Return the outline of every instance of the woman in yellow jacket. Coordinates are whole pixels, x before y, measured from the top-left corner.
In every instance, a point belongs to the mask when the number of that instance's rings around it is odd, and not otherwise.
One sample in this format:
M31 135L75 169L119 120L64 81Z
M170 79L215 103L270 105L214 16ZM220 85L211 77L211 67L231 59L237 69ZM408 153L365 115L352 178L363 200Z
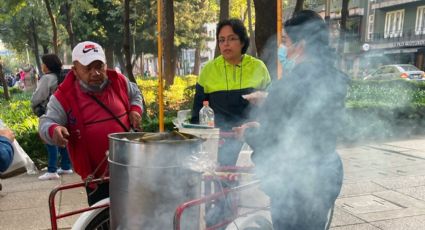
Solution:
M210 107L214 110L215 116L215 125L222 131L228 131L246 122L250 114L253 105L247 100L242 97L255 91L264 91L270 83L270 75L264 63L258 59L246 54L249 44L249 39L246 29L243 24L239 19L228 19L220 22L217 26L216 39L221 55L206 64L202 70L196 85L196 90L192 112L191 123L199 123L199 111L202 107L203 101L208 100ZM226 139L223 145L219 148L218 161L220 165L235 165L238 158L238 155L243 143L234 139Z

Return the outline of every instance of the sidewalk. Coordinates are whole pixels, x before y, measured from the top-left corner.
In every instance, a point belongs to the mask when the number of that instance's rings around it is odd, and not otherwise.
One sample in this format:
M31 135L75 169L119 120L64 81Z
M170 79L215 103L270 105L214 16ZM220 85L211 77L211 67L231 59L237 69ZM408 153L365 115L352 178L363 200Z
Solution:
M340 148L339 152L343 160L345 174L343 187L340 195L336 202L336 207L331 229L338 230L349 230L353 229L370 230L380 229L387 230L414 230L425 229L425 137L417 137L409 140L397 141L381 144L372 144L351 148Z
M380 144L371 144L347 148L339 148L339 152L343 160L345 173L343 188L337 201L331 229L336 230L413 230L425 229L425 137L417 137L409 140L397 141ZM61 180L53 181L40 181L36 178L40 175L24 175L1 181L3 189L0 193L0 229L4 230L35 229L50 229L50 217L48 207L48 197L52 188L57 185L80 181L79 177L74 174L62 176ZM57 196L57 206L62 213L67 211L79 209L86 206L86 197L84 189L79 188L64 192ZM79 216L65 218L57 224L62 229L69 229Z

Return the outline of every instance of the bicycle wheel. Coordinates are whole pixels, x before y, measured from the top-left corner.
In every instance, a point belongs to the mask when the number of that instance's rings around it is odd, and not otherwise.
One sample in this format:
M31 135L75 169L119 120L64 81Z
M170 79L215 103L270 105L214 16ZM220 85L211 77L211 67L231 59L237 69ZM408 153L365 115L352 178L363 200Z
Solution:
M109 230L110 228L110 220L109 207L103 210L92 219L85 229L88 230Z

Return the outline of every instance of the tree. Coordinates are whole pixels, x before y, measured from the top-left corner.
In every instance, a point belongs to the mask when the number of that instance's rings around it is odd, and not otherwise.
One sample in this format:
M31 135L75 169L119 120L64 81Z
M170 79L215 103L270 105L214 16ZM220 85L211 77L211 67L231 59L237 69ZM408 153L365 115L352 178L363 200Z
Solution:
M248 23L248 28L250 39L250 46L249 53L253 56L257 56L257 51L255 43L255 36L253 28L252 19L251 0L247 0L247 5Z
M349 4L349 0L342 0L341 15L340 28L340 32L338 46L338 52L341 56L342 57L338 59L340 62L340 66L342 66L344 59L344 50L345 36L347 28L346 23L347 25L347 20L349 16L349 12L348 8Z
M72 48L76 46L76 40L73 28L72 19L73 12L72 3L71 4L70 0L65 0L62 5L61 8L62 15L65 15L65 27L68 34L69 42L69 44Z
M136 81L133 74L132 65L130 46L130 0L124 0L124 28L124 35L123 48L126 59L126 63L125 67L126 67L127 76L132 82L136 83Z
M52 38L52 43L55 55L56 54L58 54L58 36L57 25L55 17L53 14L51 7L50 2L49 0L44 0L45 5L51 22L52 28L53 37Z
M41 16L45 14L44 7L41 1L32 0L22 1L4 0L6 1L0 1L1 6L0 17L0 24L2 28L0 31L0 37L4 43L8 44L19 52L25 52L29 46L30 47L40 73L41 69L39 55L39 45L43 46L48 46L50 37L49 30L43 33L39 31L45 31L47 27L48 29L50 24L47 17Z
M3 69L3 66L0 60L0 82L2 83L4 92L4 97L6 100L10 100L10 97L8 89L7 81L6 81Z
M220 0L220 4L219 21L221 21L229 18L229 0ZM217 57L221 54L220 53L218 45L217 44L215 51L215 55L213 56Z
M164 33L163 39L164 59L164 72L165 86L167 87L173 84L175 74L176 62L175 58L174 39L175 26L174 23L174 8L173 4L174 0L163 0L163 22L162 26Z
M296 3L294 10L294 13L298 12L302 10L303 10L304 0L297 0Z
M257 51L259 56L266 64L269 70L274 69L276 65L276 58L277 43L276 39L277 17L277 4L276 0L254 0L255 14L255 35Z
M205 31L205 23L214 22L218 14L218 6L214 0L182 0L178 1L175 1L175 22L176 26L175 35L175 45L178 50L194 48L195 50L195 58L194 67L192 73L196 75L199 74L199 69L201 61L201 50L205 49L206 45L206 40L208 39L208 35ZM185 60L180 60L179 62L183 67L185 64ZM180 56L178 52L178 58Z

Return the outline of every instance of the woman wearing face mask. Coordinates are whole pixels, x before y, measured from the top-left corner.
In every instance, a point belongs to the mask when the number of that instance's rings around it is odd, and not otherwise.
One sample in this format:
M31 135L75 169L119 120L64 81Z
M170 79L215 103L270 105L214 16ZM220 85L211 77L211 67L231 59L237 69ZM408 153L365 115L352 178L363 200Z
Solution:
M229 131L234 127L239 126L247 121L252 105L250 102L242 97L255 91L261 91L266 89L270 82L270 76L264 63L260 60L246 54L249 44L249 40L246 29L243 24L239 19L229 19L220 22L217 26L216 35L217 42L221 55L216 58L205 65L198 79L192 112L192 116L191 123L199 123L199 112L202 107L204 99L208 101L215 114L215 125L222 131ZM218 157L218 161L220 165L235 165L238 158L238 155L243 143L238 140L226 139L219 150Z
M336 139L338 131L340 130L348 79L345 75L334 67L335 59L329 46L328 29L322 18L313 11L305 10L297 13L284 24L284 34L283 45L279 51L279 58L282 64L284 76L269 89L269 95L264 104L262 110L267 112L259 115L257 123L248 123L236 129L240 137L245 139L254 151L252 158L256 166L256 172L261 181L262 189L270 196L272 220L275 229L295 230L326 229L329 225L328 216L340 191L343 174L341 160L336 151Z

